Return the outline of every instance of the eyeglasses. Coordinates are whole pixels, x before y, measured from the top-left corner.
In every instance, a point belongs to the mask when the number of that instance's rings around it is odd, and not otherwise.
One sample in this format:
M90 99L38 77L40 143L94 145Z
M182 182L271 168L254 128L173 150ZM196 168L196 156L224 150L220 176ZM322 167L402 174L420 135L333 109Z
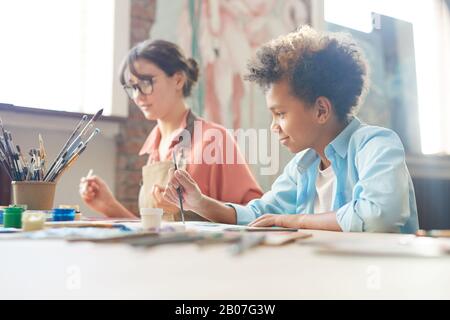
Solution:
M152 78L140 80L135 84L129 84L123 85L123 88L126 92L130 99L134 99L138 97L139 92L144 95L151 95L153 92L153 80L154 76Z

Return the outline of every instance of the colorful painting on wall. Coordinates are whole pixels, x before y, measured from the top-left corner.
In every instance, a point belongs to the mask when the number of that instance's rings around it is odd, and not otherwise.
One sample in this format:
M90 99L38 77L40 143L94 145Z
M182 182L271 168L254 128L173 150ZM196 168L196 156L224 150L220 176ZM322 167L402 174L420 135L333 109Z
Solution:
M201 81L194 98L194 110L201 115L213 121L235 129L248 126L258 127L258 123L253 123L256 100L254 95L260 95L259 91L254 89L251 84L246 83L243 78L246 71L246 64L259 46L271 39L294 30L304 24L311 24L311 0L177 0L175 1L158 1L157 6L156 22L151 32L151 38L162 38L178 43L183 49L200 63L202 74ZM169 22L167 16L173 17Z

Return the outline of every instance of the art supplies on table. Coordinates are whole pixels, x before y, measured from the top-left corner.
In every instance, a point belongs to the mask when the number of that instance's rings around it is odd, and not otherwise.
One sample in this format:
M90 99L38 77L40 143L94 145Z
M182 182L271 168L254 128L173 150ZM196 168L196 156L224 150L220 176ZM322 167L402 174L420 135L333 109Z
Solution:
M249 233L249 234L242 235L242 237L239 242L231 246L229 250L232 255L239 255L250 249L251 249L262 244L265 240L266 235L264 234L253 234Z
M297 232L278 232L274 233L270 232L254 233L241 233L242 237L238 242L230 247L230 251L232 255L239 255L255 247L262 245L274 246L278 246L285 245L298 240L302 239L306 239L312 237L312 234L303 232L297 230Z
M228 232L295 232L299 231L298 229L277 227L252 227L245 225L236 225L216 223L211 222L197 221L186 221L186 229L189 230L193 229L198 230L215 232L219 231Z
M162 220L163 213L163 209L157 208L140 208L141 224L143 229L148 230L152 230L150 229L156 230L160 229Z
M0 227L0 234L9 234L20 233L21 231L20 229L14 228L8 228Z
M80 132L78 133L81 127L88 117L84 116L80 122L76 127L56 158L44 178L45 181L54 181L79 158L79 156L83 153L90 142L101 130L97 128L93 131L91 131L95 122L99 119L103 112L103 108L93 116ZM83 139L90 133L89 137L84 142Z
M312 235L301 232L252 233L229 231L223 231L230 226L205 222L187 222L188 229L180 222L166 222L157 230L144 230L139 220L115 220L111 219L101 221L97 220L87 221L48 221L44 223L47 212L27 211L23 217L28 217L22 220L23 229L0 229L0 233L13 233L0 236L0 240L26 239L37 240L56 239L74 242L86 241L90 242L110 244L126 244L138 248L148 248L161 245L186 243L187 244L194 244L202 248L208 246L221 244L229 246L228 251L235 256L259 245L283 245L296 240L306 238ZM184 231L180 232L178 226L182 226ZM218 225L222 230L217 229Z
M75 219L75 213L76 215L75 209L69 208L55 208L53 211L53 221L57 222L62 221L74 221Z
M140 220L138 218L134 219L120 219L116 218L98 217L84 217L83 220L84 221L100 222L119 223L133 223L140 222Z
M306 239L312 237L312 234L301 231L296 231L298 232L281 232L271 233L273 232L266 233L266 236L264 240L264 245L275 246L279 246L283 245L300 240Z
M61 240L70 241L73 239L77 239L80 241L91 241L94 239L100 239L107 238L123 234L130 231L124 231L118 228L109 228L87 227L80 228L82 227L48 228L47 227L44 229L39 231L31 232L26 232L18 233L7 235L0 237L0 241L3 240L15 240L13 239L21 240L25 239L30 240Z
M18 240L22 239L41 240L51 239L51 240L84 241L91 241L101 239L107 239L118 236L126 235L134 233L138 233L137 229L133 229L121 224L104 223L96 222L73 221L69 222L44 222L44 228L39 230L30 230L37 227L39 222L35 221L27 228L23 225L24 229L14 228L0 228L0 241L5 240Z
M15 228L20 229L22 226L22 215L25 210L23 208L19 207L9 207L4 210L3 219L4 228Z
M294 228L274 227L260 227L240 226L234 226L232 227L226 228L225 231L234 231L243 232L241 231L250 232L296 232L300 230Z
M60 152L47 171L48 158L44 143L43 137L39 134L38 138L39 148L29 150L30 161L27 161L19 145L15 144L11 132L7 131L4 126L0 117L0 166L2 166L12 181L30 181L53 182L57 181L61 176L79 157L83 153L90 142L101 130L97 128L92 128L103 112L103 108L95 114L83 128L82 127L89 116L84 115L69 138L64 145Z
M204 236L194 233L185 233L187 232L178 233L161 233L139 237L129 238L124 239L123 242L128 244L134 247L139 247L144 248L151 247L159 245L172 244L177 244L184 243L191 244L204 239Z
M45 223L45 227L50 228L106 228L116 228L124 230L132 230L124 224L105 221L49 221Z
M0 207L0 225L3 225L3 219L4 209L7 207Z
M72 237L65 240L72 242L87 242L85 241L101 244L123 243L127 244L127 240L139 238L144 237L153 237L159 235L159 232L155 231L127 231L116 229L122 231L114 234L109 234L105 233L102 237L93 237L89 238L83 237Z
M65 204L67 205L59 205L57 209L71 209L75 211L75 216L74 220L78 221L83 219L83 217L80 211L80 209L79 205L69 205ZM53 219L53 214L52 217Z
M47 217L45 212L41 212L25 211L22 216L22 230L25 232L36 231L44 229L44 225Z
M12 197L13 203L18 204L24 203L27 204L28 208L32 210L51 210L53 207L56 190L56 182L30 181L11 181L12 191Z
M209 232L207 233L203 232L202 234L204 235L204 239L200 240L196 242L197 245L202 248L207 247L214 245L232 244L237 242L241 240L242 234L234 232Z

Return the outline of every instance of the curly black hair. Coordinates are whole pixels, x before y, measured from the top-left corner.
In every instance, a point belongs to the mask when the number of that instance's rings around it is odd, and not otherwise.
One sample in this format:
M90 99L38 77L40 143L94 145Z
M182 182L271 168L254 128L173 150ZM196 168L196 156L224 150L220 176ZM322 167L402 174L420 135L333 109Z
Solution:
M323 96L330 100L339 119L344 121L356 111L368 86L368 64L361 50L348 34L318 32L307 26L303 26L296 31L278 38L264 45L258 50L255 58L248 63L248 72L245 79L258 84L266 91L272 83L287 79L294 95L301 100L313 105L317 98Z

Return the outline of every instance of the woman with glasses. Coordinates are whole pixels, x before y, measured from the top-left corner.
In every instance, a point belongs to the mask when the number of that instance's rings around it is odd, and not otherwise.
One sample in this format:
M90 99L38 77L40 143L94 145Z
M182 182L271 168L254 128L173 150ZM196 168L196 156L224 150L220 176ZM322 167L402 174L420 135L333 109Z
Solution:
M261 196L262 192L238 148L235 141L223 127L198 117L190 110L186 100L191 94L192 88L198 79L199 69L195 60L186 58L179 47L173 43L161 40L141 42L131 49L123 65L120 76L121 84L128 95L141 110L147 120L157 122L140 151L139 155L148 155L147 165L142 169L143 181L139 196L139 208L164 208L164 220L180 220L179 210L176 206L164 200L163 195L168 179L168 170L174 166L173 157L180 161L179 166L187 171L198 184L203 193L219 201L245 204L251 200ZM109 217L135 217L135 215L118 202L103 180L99 176L81 178L80 189L81 197L90 208ZM202 220L201 216L189 211L185 216L188 220Z

